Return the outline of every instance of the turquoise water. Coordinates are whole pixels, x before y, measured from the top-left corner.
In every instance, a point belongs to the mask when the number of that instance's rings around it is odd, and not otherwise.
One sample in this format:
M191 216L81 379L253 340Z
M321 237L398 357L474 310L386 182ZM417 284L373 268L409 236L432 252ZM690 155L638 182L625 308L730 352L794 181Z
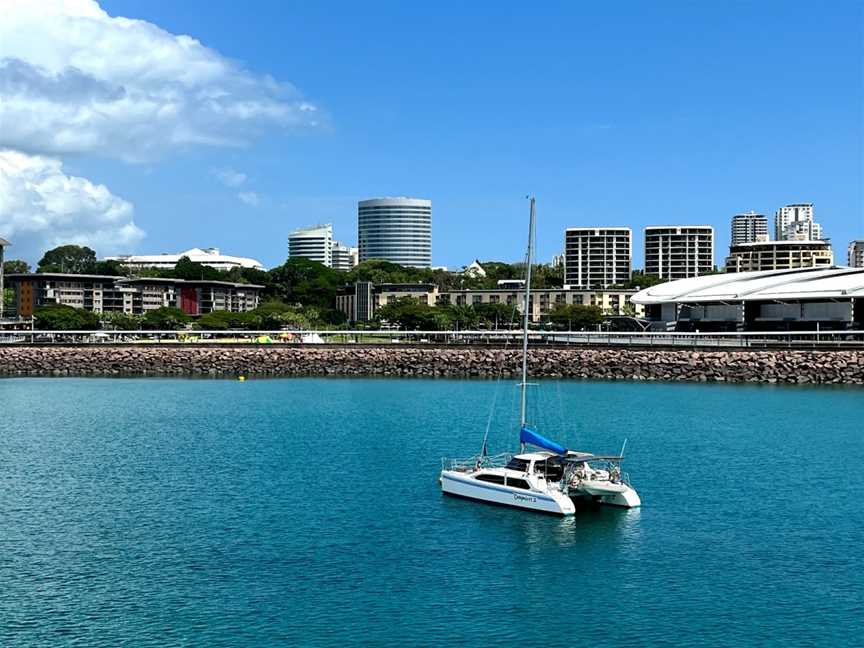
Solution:
M545 432L573 447L614 453L628 437L626 468L645 505L639 510L600 509L561 519L443 498L436 481L441 455L477 452L493 399L497 404L489 449L512 447L516 401L512 384L480 381L321 379L226 381L134 379L8 379L0 384L0 645L189 645L226 646L299 645L728 646L861 645L864 631L864 389L578 382L545 382L536 390L533 417Z

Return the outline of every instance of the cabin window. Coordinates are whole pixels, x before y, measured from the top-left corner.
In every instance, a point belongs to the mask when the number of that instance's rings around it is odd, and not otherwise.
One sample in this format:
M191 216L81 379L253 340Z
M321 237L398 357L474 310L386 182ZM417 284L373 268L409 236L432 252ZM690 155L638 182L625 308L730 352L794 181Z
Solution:
M523 479L512 478L508 478L506 485L511 487L520 489L529 490L530 486L529 486L528 482Z
M480 474L475 477L476 480L495 484L504 485L505 480L503 475L491 474Z
M554 481L560 481L563 476L563 467L559 458L555 457L552 457L546 460L535 462L534 466L534 470L536 474L544 475L547 480Z
M506 467L508 469L521 472L527 472L529 464L528 460L516 458L511 458Z

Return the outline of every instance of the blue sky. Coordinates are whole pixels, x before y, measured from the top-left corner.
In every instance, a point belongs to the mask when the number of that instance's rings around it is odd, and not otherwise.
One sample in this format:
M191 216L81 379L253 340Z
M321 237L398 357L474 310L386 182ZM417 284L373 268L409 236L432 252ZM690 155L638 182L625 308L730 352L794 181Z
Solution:
M236 142L171 145L154 155L128 156L114 147L44 148L62 160L64 173L104 185L133 209L136 235L97 238L100 254L119 244L138 252L175 251L194 246L220 246L226 253L256 257L270 267L285 260L287 231L318 222L333 222L337 239L356 244L356 200L382 195L408 195L433 199L433 263L458 268L474 258L516 260L523 254L528 192L538 196L538 256L547 260L562 248L566 226L623 225L634 228L634 264L642 265L642 227L653 224L706 223L716 227L715 262L721 263L727 250L731 215L751 209L770 215L782 204L811 201L841 263L849 240L864 237L864 39L861 3L836 2L821 8L811 3L473 3L338 3L105 0L100 6L110 15L141 19L173 35L188 34L253 75L292 85L316 110L315 124L246 123ZM230 135L231 124L222 124L220 134Z

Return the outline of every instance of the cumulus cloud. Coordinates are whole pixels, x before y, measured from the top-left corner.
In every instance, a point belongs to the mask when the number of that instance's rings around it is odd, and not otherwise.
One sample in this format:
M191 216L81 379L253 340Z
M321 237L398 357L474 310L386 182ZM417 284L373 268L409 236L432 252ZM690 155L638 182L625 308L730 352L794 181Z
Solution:
M153 160L166 153L197 145L242 146L265 128L304 129L320 126L320 112L290 85L251 72L187 35L174 35L146 21L110 16L93 0L0 0L0 146L44 155L93 154L133 161Z
M244 184L247 179L247 175L241 172L236 171L232 169L218 169L213 171L213 175L223 184L228 187L235 188Z
M254 207L260 205L260 196L256 192L250 191L245 192L240 192L236 195L242 202L246 204Z
M33 258L46 249L69 243L89 246L101 254L127 251L145 235L136 225L133 220L134 210L132 203L112 194L104 185L95 184L84 178L66 175L59 160L0 149L0 233L15 245L16 255Z

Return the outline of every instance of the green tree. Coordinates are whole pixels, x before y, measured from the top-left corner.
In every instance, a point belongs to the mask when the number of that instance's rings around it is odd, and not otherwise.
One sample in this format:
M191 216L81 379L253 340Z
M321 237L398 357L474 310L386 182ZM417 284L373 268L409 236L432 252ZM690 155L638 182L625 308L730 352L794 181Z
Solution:
M602 310L596 306L574 304L570 305L564 304L557 304L550 313L549 318L550 322L558 327L568 330L580 330L589 327L594 327L603 322L603 317Z
M253 329L259 327L255 326L257 320L252 312L245 312L241 313L226 311L213 311L203 315L197 321L197 327L206 330L228 330Z
M368 281L374 283L409 283L432 282L433 272L432 270L405 267L388 261L373 259L359 264L348 272L344 277L347 283L354 283L358 281Z
M379 307L376 312L376 317L379 321L397 325L408 330L437 330L449 328L450 320L446 309L432 307L427 304L419 302L412 297L404 297Z
M533 267L532 280L532 287L541 289L562 288L564 283L564 265L555 267L550 264L539 264Z
M6 310L13 306L15 301L15 293L13 289L9 288L4 288L2 297L3 299L4 310Z
M345 325L348 321L347 315L343 312L334 308L330 308L326 309L319 310L319 322L326 326L335 326L337 327Z
M445 311L448 318L457 329L464 329L475 328L479 322L480 318L478 313L472 305L464 305L450 304L445 306L440 307L439 310Z
M143 317L135 315L119 312L106 312L101 315L102 328L118 330L141 330L143 322Z
M93 265L91 271L95 274L109 276L126 276L128 273L126 269L119 261L113 260L105 260L103 261L96 261Z
M63 245L47 251L38 263L37 271L43 273L53 272L57 273L86 274L93 272L96 262L96 253L90 248L85 246L71 245Z
M641 270L636 269L632 272L630 281L624 283L621 287L628 289L637 289L641 290L656 285L667 282L666 280L652 274L646 274Z
M494 328L506 328L519 322L519 318L518 311L515 305L509 305L505 303L481 303L473 306L478 316L479 320L485 323L487 327Z
M224 274L216 269L190 260L189 257L183 256L178 260L173 269L169 271L170 276L174 278L189 280L206 280L223 281L227 280Z
M3 263L3 270L4 274L22 274L30 272L30 266L26 261L20 260L8 260Z
M191 322L192 318L177 308L173 307L162 307L157 309L148 311L144 316L143 321L144 328L152 330L174 330L184 328L187 324Z
M484 278L482 287L489 288L496 288L499 280L507 280L522 279L524 276L524 268L523 264L516 265L495 261L485 261L480 263L486 273L486 277Z
M266 286L268 286L270 281L268 272L254 268L239 268L239 274L238 283L248 283Z
M90 311L75 308L67 305L53 304L38 307L34 310L35 328L42 330L94 330L99 328L100 324L98 315Z
M345 274L327 267L319 262L301 258L291 258L282 265L272 269L269 273L269 296L288 303L299 304L330 309L334 307L337 289L346 283Z
M292 310L288 305L281 301L275 299L262 302L255 310L251 311L256 323L256 328L265 329L277 329L285 326L285 321L284 314Z

